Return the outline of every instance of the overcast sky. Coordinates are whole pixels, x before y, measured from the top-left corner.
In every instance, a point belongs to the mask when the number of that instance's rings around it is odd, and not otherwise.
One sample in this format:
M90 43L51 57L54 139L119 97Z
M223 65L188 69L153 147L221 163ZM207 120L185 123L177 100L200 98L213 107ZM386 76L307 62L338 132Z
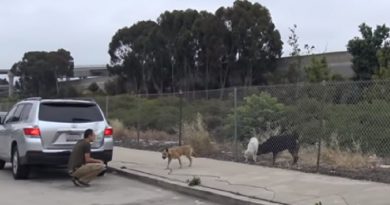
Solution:
M229 6L233 5L233 0L151 0L147 1L123 0L8 0L0 0L0 68L8 69L16 62L20 60L26 51L51 51L63 48L70 51L77 65L104 64L109 63L108 45L112 37L118 29L142 20L155 20L164 11L177 9L181 10L189 8L213 12L221 6ZM362 0L255 0L269 9L274 23L281 33L284 44L284 53L288 54L290 50L286 43L289 33L288 27L298 24L298 33L301 45L308 43L315 46L316 52L345 51L348 40L358 35L358 25L365 22L372 26L383 24L390 26L390 0L378 0L372 1Z

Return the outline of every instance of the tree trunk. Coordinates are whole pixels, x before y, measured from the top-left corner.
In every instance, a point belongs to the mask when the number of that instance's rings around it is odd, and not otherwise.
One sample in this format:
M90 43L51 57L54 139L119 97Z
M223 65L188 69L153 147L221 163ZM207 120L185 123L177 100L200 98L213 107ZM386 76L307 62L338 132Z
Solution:
M209 77L209 57L207 57L206 64L206 83L205 87L206 93L206 99L208 99L208 91Z
M188 86L188 81L189 81L188 77L189 73L188 75L187 64L187 60L188 59L184 58L184 72L183 77L184 75L184 82L185 80L184 85L184 91L185 91L189 91ZM184 92L186 93L188 92Z
M174 83L174 64L171 60L171 92L174 93L175 92Z
M161 88L157 82L153 79L152 81L154 89L158 92L157 93L161 94L162 92L161 93Z
M223 97L224 89L226 85L226 82L228 77L229 65L226 65L226 70L224 73L223 66L222 67L220 74L221 75L220 84L220 88L221 90L220 95L220 99L224 98Z

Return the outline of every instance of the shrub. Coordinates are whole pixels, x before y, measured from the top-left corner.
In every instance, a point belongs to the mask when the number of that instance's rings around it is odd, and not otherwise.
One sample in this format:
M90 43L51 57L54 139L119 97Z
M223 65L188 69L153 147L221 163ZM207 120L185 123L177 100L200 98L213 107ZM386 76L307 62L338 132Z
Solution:
M116 119L111 119L113 120L109 120L110 124L113 128L114 132L113 134L114 138L120 140L129 139L136 140L139 134L140 141L141 140L147 141L150 140L167 141L171 141L178 140L177 136L171 135L170 134L163 131L153 130L149 130L143 131L139 130L137 133L137 129L133 127L134 128L126 128L122 122L120 120Z
M114 95L124 93L126 92L126 87L125 83L123 79L119 77L115 78L117 79L106 81L108 82L104 83L104 89L106 93L110 95Z
M81 95L79 91L74 87L69 85L67 85L65 86L60 88L59 90L58 97L62 98L73 97L80 97Z
M307 144L313 144L318 141L318 137L324 137L321 131L322 125L322 119L326 119L327 117L325 110L325 104L313 98L305 98L300 100L299 100L295 106L289 106L286 112L286 117L282 121L283 126L287 127L293 131L297 131L300 135L300 142Z
M325 164L330 165L334 168L345 168L349 169L360 168L368 168L372 167L373 163L371 158L369 157L372 155L366 154L361 153L363 152L353 152L349 150L344 151L339 149L340 148L332 149L331 149L327 147L323 147L321 153L321 162Z
M183 130L183 137L184 141L186 144L190 144L194 149L195 153L199 155L206 155L211 154L216 151L215 150L214 144L212 142L208 131L206 130L205 125L203 121L202 116L199 112L197 116L196 120L193 121L188 123L188 122L184 123Z
M321 167L327 167L334 169L340 168L343 169L350 169L373 168L380 164L380 159L374 155L369 154L365 154L361 152L356 152L349 150L343 150L339 148L331 147L322 144L321 148L321 152L320 159ZM315 146L303 146L299 152L299 164L316 166L317 160L318 148ZM285 152L280 155L280 158L285 158L289 160L291 159L291 155L287 154L287 152Z
M370 103L366 102L362 102L352 105L333 105L328 108L329 120L326 127L329 131L327 131L336 133L338 142L341 149L353 149L352 145L356 141L361 147L361 151L364 153L374 153L383 156L390 154L390 137L389 139L390 131L389 124L390 122L388 113L390 112L390 103L383 100L375 100Z
M109 120L111 126L112 126L114 133L113 131L113 135L114 139L122 139L127 138L128 134L129 134L129 130L126 128L125 127L121 121L117 119L111 119L113 120Z
M141 129L138 133L136 128L129 128L126 133L127 133L126 137L129 139L136 140L139 134L139 139L144 141L148 141L150 140L155 141L153 140L160 141L174 141L178 142L178 138L176 135L172 135L166 132L157 130L151 130L141 131Z
M224 125L224 120L227 116L232 106L232 102L230 101L226 101L214 99L210 99L212 100L200 100L194 103L196 107L197 110L202 114L203 118L204 121L208 131L212 131L213 130Z
M93 93L95 93L99 91L100 89L96 82L91 83L88 87L88 90L92 92Z
M278 124L280 121L286 110L286 108L284 104L278 102L278 99L273 97L269 94L265 92L263 92L258 95L253 95L244 98L244 101L242 105L237 107L238 134L240 140L246 139L251 137L251 133L255 128L255 130L260 129L260 132L264 132L267 128L267 123L271 121L271 124ZM234 127L234 108L228 116L227 129L229 133L233 133Z

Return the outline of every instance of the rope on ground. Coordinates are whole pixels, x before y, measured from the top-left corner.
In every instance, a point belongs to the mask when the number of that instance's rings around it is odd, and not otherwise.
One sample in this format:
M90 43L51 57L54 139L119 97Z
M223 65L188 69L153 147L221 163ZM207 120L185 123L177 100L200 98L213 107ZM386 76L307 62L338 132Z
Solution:
M239 184L231 183L229 180L223 179L222 180L220 176L210 175L206 175L202 174L198 175L190 174L169 174L171 175L180 176L195 177L193 176L203 177L207 177L216 178L216 181L224 182L229 185L234 186L242 186L260 189L262 189L272 193L272 198L268 201L272 202L276 202L274 200L276 196L276 192L266 187L260 186L243 184ZM228 191L204 185L197 185L203 187L217 190L221 191L228 192L239 195L248 197L250 198L259 199L259 198L252 196L244 195L238 192ZM263 200L265 199L260 199ZM279 201L278 203L280 203Z

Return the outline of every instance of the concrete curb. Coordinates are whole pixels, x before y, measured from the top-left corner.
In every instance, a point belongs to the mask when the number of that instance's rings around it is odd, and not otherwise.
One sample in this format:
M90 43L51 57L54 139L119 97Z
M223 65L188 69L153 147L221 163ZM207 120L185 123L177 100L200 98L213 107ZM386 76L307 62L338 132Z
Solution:
M287 205L286 203L282 203L273 201L247 197L242 195L233 194L233 193L210 188L206 187L198 186L189 187L186 183L174 181L155 175L142 172L134 170L126 169L120 169L108 166L109 171L115 172L123 176L131 178L142 182L147 184L156 185L165 189L168 189L188 195L193 196L200 198L217 203L228 205L243 205L241 204L250 205Z

